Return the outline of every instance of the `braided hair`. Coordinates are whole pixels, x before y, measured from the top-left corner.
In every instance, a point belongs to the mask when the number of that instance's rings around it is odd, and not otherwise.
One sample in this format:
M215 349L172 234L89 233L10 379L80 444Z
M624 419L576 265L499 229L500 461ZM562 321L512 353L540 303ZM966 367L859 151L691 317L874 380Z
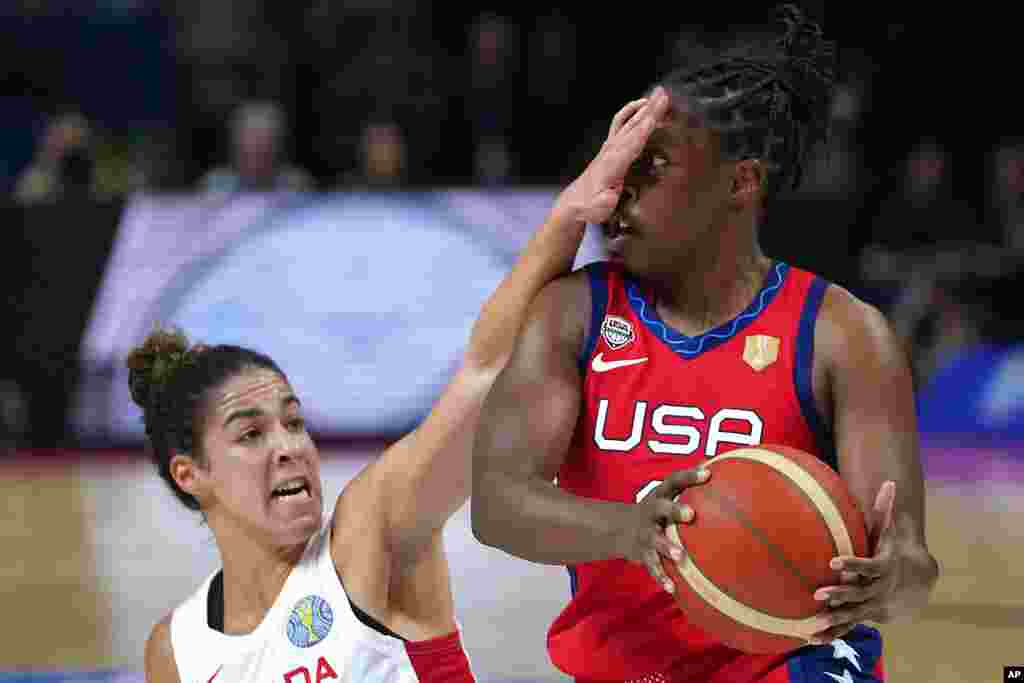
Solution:
M810 20L794 4L784 4L777 9L786 31L770 50L753 46L730 51L700 67L673 71L659 82L673 95L684 97L692 102L703 123L719 135L723 157L732 160L751 158L761 159L767 167L767 196L771 197L781 189L797 187L801 181L805 164L814 145L827 138L834 72L835 44L824 39L821 27Z
M200 507L197 499L181 489L171 475L169 462L177 454L189 455L202 465L205 461L202 449L202 402L208 394L232 377L249 368L265 368L287 378L274 361L265 355L241 347L228 345L208 346L200 344L190 346L188 339L180 330L156 329L144 342L129 353L126 362L129 372L129 388L132 400L141 408L152 459L160 475L187 508L198 511Z

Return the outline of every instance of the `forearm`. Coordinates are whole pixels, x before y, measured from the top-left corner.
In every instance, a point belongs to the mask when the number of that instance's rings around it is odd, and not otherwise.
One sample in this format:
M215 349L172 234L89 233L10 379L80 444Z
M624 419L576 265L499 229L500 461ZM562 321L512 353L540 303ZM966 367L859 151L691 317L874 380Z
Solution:
M545 222L532 236L513 268L484 304L473 328L465 356L465 365L475 368L502 368L510 355L530 303L547 283L570 271L585 231L585 223L575 218L569 211L555 207Z
M622 555L618 548L622 518L628 508L627 504L582 498L559 489L554 484L536 478L522 479L494 472L477 479L472 504L473 532L481 542L523 559L541 564L566 565L609 559Z

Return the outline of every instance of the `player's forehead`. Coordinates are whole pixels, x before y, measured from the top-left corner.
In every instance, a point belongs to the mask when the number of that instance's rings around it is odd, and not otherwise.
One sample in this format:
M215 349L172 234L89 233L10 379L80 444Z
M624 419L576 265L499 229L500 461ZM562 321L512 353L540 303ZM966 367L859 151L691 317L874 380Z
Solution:
M227 414L235 410L267 404L279 404L288 401L294 394L292 387L278 372L264 368L247 368L227 379L212 395L210 403L214 413Z

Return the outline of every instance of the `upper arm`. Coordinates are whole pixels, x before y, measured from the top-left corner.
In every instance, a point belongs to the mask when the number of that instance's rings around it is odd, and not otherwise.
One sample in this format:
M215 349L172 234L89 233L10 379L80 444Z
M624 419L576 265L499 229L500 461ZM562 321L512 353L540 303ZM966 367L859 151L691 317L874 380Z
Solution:
M541 477L549 482L554 478L564 458L578 418L582 380L578 362L590 316L590 296L586 273L579 271L551 283L535 299L509 362L495 382L483 406L476 435L473 466L474 496L492 475L509 475L519 477Z
M880 521L872 519L875 499L882 484L890 480L896 482L895 521L902 538L924 545L924 485L920 456L912 376L905 352L882 313L833 285L826 293L816 329L815 356L823 358L831 403L832 420L841 475L867 516L869 527Z
M145 652L145 676L147 683L181 683L174 658L171 642L170 629L171 615L169 614L155 625L147 642Z

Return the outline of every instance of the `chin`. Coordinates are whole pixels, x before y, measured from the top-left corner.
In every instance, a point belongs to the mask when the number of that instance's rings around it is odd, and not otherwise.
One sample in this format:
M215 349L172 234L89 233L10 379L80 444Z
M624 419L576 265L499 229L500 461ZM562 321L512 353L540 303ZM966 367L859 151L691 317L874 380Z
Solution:
M318 509L314 513L313 511L303 514L298 514L290 518L276 521L271 528L271 533L275 540L275 544L290 546L305 543L314 535L319 532L322 526L323 518L322 510Z
M306 544L314 535L320 531L322 518L321 517L297 520L287 528L274 530L273 534L275 541L275 545L285 546L287 547Z

